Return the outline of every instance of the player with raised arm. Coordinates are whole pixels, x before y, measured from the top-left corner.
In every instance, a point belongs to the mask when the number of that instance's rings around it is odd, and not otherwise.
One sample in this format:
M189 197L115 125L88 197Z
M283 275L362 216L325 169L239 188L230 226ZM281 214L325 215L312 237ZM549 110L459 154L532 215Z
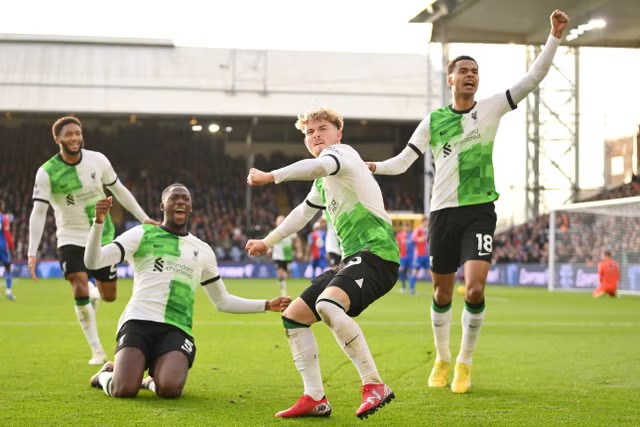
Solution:
M168 186L162 193L161 209L165 215L161 226L139 225L127 231L108 244L101 246L107 215L112 203L111 197L97 202L94 221L89 234L83 261L90 269L98 269L127 260L134 267L134 282L132 296L119 320L115 362L107 362L99 372L91 378L90 384L113 397L133 397L138 394L145 370L149 368L149 376L143 385L161 397L174 398L181 396L189 370L195 359L196 350L192 329L195 292L201 287L219 311L234 313L252 313L270 311L281 312L291 301L286 297L279 297L269 300L255 300L238 297L228 293L219 274L216 257L211 246L188 232L187 227L192 208L191 194L183 184L175 183Z
M305 134L305 145L315 158L302 160L280 169L269 172L251 169L247 179L248 185L262 185L297 180L314 181L306 200L294 209L278 227L261 240L249 240L245 246L250 256L260 255L286 236L301 229L322 209L326 210L340 240L343 258L339 268L328 270L313 280L310 285L284 312L282 318L295 363L303 381L304 393L292 407L277 413L276 417L328 416L332 411L324 392L318 356L318 347L310 326L321 320L330 328L338 343L358 371L362 384L362 402L356 413L357 418L367 418L395 397L390 387L382 381L362 331L354 319L370 305L391 290L397 280L399 256L391 222L384 208L381 190L355 149L341 142L344 121L338 113L324 107L299 117L295 126Z
M393 175L402 173L429 148L432 153L436 169L431 202L429 251L432 258L431 264L434 292L431 315L436 351L436 359L428 381L430 387L446 387L451 359L449 344L452 295L456 271L460 264L464 266L465 288L465 305L462 316L462 340L459 354L456 361L451 389L454 393L466 393L471 385L472 358L485 314L484 289L491 260L496 220L494 202L499 196L495 188L492 157L494 140L501 117L512 109L539 85L547 74L569 18L564 12L556 10L550 15L551 27L550 35L542 51L525 76L509 89L477 102L475 96L479 82L479 71L477 62L470 56L460 56L452 60L447 67L447 80L452 92L452 104L433 111L418 125L407 146L400 154L383 162L368 163L370 170L376 174Z
M81 121L72 115L57 119L52 127L53 138L60 151L37 170L33 193L33 206L29 223L28 267L32 277L36 281L37 252L43 234L48 206L52 207L54 212L59 260L66 279L70 282L75 302L75 312L92 352L91 365L102 365L107 359L98 335L95 317L95 308L90 302L89 276L96 280L99 291L91 299L97 303L100 297L106 301L115 301L117 278L115 265L107 266L98 270L87 269L83 261L84 249L95 212L95 205L98 200L105 198L104 187L108 188L121 204L141 222L152 224L158 224L145 213L129 190L120 182L109 161L102 153L85 149ZM108 215L104 227L102 242L107 243L113 239L116 230Z

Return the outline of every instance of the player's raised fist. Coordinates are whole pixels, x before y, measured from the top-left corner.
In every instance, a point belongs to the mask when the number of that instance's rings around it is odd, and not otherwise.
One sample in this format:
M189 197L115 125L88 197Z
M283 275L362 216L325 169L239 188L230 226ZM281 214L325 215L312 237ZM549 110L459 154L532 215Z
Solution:
M268 250L268 248L262 240L257 240L251 239L247 241L245 248L250 256L257 256L264 255Z
M111 208L113 199L112 196L107 197L107 198L100 200L96 203L96 212L95 214L96 218L95 222L99 224L103 223L105 218L107 214Z
M258 186L268 184L274 182L274 178L272 173L268 172L264 172L258 169L251 168L248 175L247 179L247 183L252 186Z
M551 25L551 32L556 38L561 38L563 32L568 24L569 20L568 16L565 12L558 10L554 10L550 17Z

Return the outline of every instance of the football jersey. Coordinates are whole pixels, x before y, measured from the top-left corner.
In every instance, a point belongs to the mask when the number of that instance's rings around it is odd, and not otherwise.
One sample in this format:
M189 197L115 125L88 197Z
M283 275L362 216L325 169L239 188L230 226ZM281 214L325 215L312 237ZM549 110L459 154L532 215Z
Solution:
M192 337L193 308L196 290L203 284L210 283L220 279L215 254L209 245L191 234L177 235L157 226L144 224L136 226L117 237L114 242L124 250L124 258L134 267L134 279L132 296L119 320L118 331L126 321L133 319L158 322L174 325Z
M495 136L502 116L516 106L510 100L508 91L476 102L471 109L464 111L456 111L450 106L443 107L431 112L419 125L409 141L409 145L424 153L428 146L432 152L436 170L432 192L431 211L436 211L444 208L480 204L495 201L499 196L495 188L493 162L492 157Z
M104 185L110 185L116 182L117 177L108 159L101 153L93 151L82 149L80 162L72 165L65 162L58 153L41 166L36 173L35 183L33 191L33 200L49 203L54 211L58 247L69 245L85 246L89 230L95 215L95 208L97 201L105 198ZM115 229L109 214L105 219L102 240L103 245L113 240Z
M272 259L278 261L285 261L290 262L293 258L293 242L295 236L291 235L286 237L272 247Z
M391 221L385 211L381 191L376 181L366 165L357 152L351 147L345 144L334 144L323 149L319 156L332 156L338 164L338 170L331 175L315 180L306 201L314 206L324 206L341 244L343 259L362 250L368 250L386 260L399 263L399 254Z

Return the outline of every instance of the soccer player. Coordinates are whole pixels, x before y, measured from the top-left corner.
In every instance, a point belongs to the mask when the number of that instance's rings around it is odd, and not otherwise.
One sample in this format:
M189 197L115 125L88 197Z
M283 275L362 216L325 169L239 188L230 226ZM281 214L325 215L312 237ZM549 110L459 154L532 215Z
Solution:
M328 108L320 108L299 117L295 127L305 134L305 146L315 158L302 160L280 169L269 172L251 169L247 179L248 184L256 186L295 180L314 181L306 200L296 207L278 227L261 240L248 240L246 248L250 256L260 256L284 237L304 227L319 211L325 208L340 240L343 258L339 268L329 270L312 280L311 284L284 312L282 318L295 363L303 381L304 393L291 408L276 413L276 417L329 416L331 408L324 391L318 356L318 347L310 326L321 320L330 328L338 343L358 371L363 385L361 406L356 410L356 417L366 418L395 397L390 387L383 383L362 331L354 319L371 304L391 290L397 280L399 256L391 222L384 208L381 190L355 149L341 142L344 121L338 113Z
M329 220L324 219L324 223L326 224L325 237L326 258L327 264L331 268L337 268L341 260L341 250L339 240L335 231L334 227ZM324 215L327 216L325 210Z
M10 218L6 213L4 201L0 201L0 225L3 229L0 233L0 260L6 269L4 274L6 287L5 294L6 298L14 302L16 298L12 291L12 286L11 253L15 248L13 234L12 236L10 225Z
M602 253L600 262L598 264L598 269L599 285L593 292L593 297L597 298L605 294L607 294L612 297L616 297L617 295L618 284L620 277L620 271L617 262L612 257L611 250L605 249Z
M186 381L188 370L194 362L196 351L192 330L195 291L201 287L219 311L237 313L248 313L283 310L291 300L285 297L278 297L271 300L249 300L229 294L219 274L215 254L208 244L188 233L187 225L193 207L190 191L182 184L175 183L168 186L162 193L161 209L165 215L161 226L139 225L127 231L108 244L101 246L107 215L112 203L111 196L96 203L95 220L89 233L83 262L91 269L98 269L128 260L134 268L134 284L132 296L119 320L115 362L107 362L99 372L91 378L90 384L113 397L135 397L142 384L163 398L175 398L180 396ZM142 383L143 374L148 368L150 376Z
M272 247L272 258L275 264L280 291L281 296L287 296L287 280L290 276L289 269L289 265L293 258L294 246L293 247L295 234L293 234L286 237L275 245ZM281 215L276 218L276 226L281 224L285 217Z
M485 314L484 290L492 253L493 234L496 226L495 201L499 196L495 189L492 159L493 144L501 117L513 108L538 86L548 71L569 19L564 12L556 10L550 15L551 33L541 53L525 76L509 89L482 100L475 99L479 81L479 67L471 56L460 56L452 60L447 67L447 80L452 92L452 104L433 111L420 123L404 150L398 155L383 162L368 163L370 170L376 174L391 175L403 173L427 148L431 149L435 163L435 176L431 203L430 224L430 243L431 267L434 286L434 295L431 313L436 351L436 360L428 381L430 387L446 387L451 358L449 344L451 317L451 304L456 270L460 265L464 265L465 287L465 305L462 316L462 342L455 366L451 390L455 393L466 393L471 385L472 358Z
M418 275L422 270L429 271L430 266L428 250L428 235L427 231L429 218L424 215L420 223L412 232L411 238L415 246L415 257L413 261L412 270L410 278L410 292L413 296L416 293L415 288Z
M326 250L325 245L325 232L321 226L320 221L318 221L313 224L312 231L308 236L307 241L308 244L309 258L312 270L311 276L313 277L321 274L326 264L325 263Z
M407 274L412 266L413 253L412 246L410 244L412 232L411 231L408 224L404 223L401 230L396 233L396 239L399 249L400 262L399 263L399 278L401 282L401 292L404 293L407 288Z
M119 202L141 222L152 224L158 224L145 213L131 193L119 180L108 159L101 153L84 149L82 125L78 117L67 116L57 119L52 127L53 138L60 151L37 170L33 193L33 206L29 223L28 267L33 279L37 280L36 270L37 252L43 233L47 211L50 204L53 209L57 228L56 234L59 258L65 277L70 283L75 301L75 312L92 352L89 365L102 365L107 359L98 335L95 317L95 309L89 298L97 302L101 296L106 301L115 301L117 279L115 265L105 267L95 271L87 269L83 261L84 250L90 226L94 216L96 202L105 197L104 189L105 185ZM115 230L111 218L106 216L102 243L107 243L113 239ZM96 280L100 294L89 283L90 275Z

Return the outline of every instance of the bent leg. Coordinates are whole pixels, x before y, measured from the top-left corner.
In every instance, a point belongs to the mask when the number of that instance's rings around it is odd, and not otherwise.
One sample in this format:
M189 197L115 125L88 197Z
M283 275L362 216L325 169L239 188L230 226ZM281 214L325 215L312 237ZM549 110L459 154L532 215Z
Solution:
M183 352L177 350L173 350L160 355L155 361L153 371L153 375L157 396L165 398L176 398L181 396L187 377L189 366L189 360ZM140 385L140 381L138 381L138 386Z
M146 361L144 353L139 348L133 347L124 347L116 353L115 358L114 367L109 389L104 387L109 385L105 383L101 373L100 382L108 395L115 397L135 397L138 393L146 365Z

